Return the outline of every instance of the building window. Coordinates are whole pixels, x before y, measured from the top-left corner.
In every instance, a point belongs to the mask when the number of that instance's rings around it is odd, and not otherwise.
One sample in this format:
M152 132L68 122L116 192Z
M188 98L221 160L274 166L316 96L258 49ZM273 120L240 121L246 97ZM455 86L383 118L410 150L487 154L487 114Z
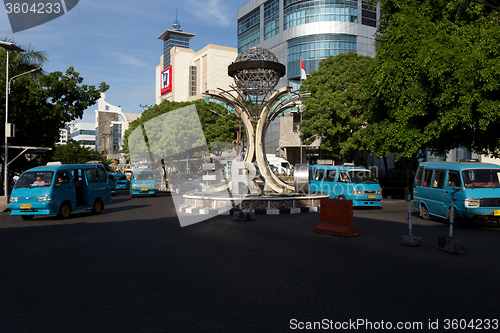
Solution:
M76 136L83 135L90 135L94 136L96 135L96 131L94 130L78 130L70 134L71 138L75 138Z
M238 22L238 53L240 53L247 49L256 45L260 43L260 8L256 8L255 10L241 18Z
M301 117L301 113L293 113L292 116L293 116L292 127L292 133L298 134L300 131Z
M189 48L189 37L185 37L172 34L168 38L164 39L163 56L164 54L164 69L171 65L170 50L174 47Z
M357 52L357 37L353 35L330 34L332 35L319 35L303 37L298 38L288 41L287 48L287 78L300 78L300 59L302 58L306 72L309 73L312 71L318 70L320 61L330 56L336 56L342 53Z
M112 127L112 144L110 148L110 153L116 152L120 150L122 133L122 124L113 124Z
M275 35L279 33L279 0L272 0L264 3L264 41Z
M316 22L331 21L336 21L356 23L358 22L357 1L343 0L325 0L321 1L289 0L285 0L283 30L299 25Z
M362 0L362 23L363 25L367 25L372 27L376 27L376 5L372 5L366 4L366 0Z
M189 69L189 96L195 96L197 93L197 67L195 66L190 66Z

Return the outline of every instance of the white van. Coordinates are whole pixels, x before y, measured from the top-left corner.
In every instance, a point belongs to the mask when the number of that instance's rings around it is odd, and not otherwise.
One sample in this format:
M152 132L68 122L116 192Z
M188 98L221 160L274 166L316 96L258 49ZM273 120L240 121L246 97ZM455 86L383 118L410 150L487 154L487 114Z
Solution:
M270 166L273 167L277 168L277 171L278 175L284 175L291 176L293 173L292 168L289 162L282 158L274 156L276 155L270 154L266 154L266 157Z

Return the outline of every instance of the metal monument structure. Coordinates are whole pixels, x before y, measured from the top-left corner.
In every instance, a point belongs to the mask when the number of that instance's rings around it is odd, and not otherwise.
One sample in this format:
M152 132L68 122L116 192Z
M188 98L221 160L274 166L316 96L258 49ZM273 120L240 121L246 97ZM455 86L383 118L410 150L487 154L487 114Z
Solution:
M253 47L239 54L233 63L228 66L228 74L234 78L235 85L226 90L220 88L216 91L212 90L205 92L207 103L213 102L223 106L230 112L236 113L242 121L246 132L248 146L244 161L251 163L256 163L267 186L277 193L290 193L295 192L295 187L282 181L271 170L267 161L264 142L267 130L272 121L288 112L294 111L300 112L298 102L301 96L290 87L285 87L278 90L274 90L280 78L286 74L286 67L280 63L274 54L264 48Z

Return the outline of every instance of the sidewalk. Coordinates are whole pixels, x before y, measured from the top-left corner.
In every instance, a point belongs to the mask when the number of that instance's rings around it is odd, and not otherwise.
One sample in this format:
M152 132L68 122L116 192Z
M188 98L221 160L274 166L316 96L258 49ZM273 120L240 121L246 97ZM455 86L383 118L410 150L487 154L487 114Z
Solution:
M10 212L10 210L8 204L6 204L2 203L1 205L0 203L0 212Z

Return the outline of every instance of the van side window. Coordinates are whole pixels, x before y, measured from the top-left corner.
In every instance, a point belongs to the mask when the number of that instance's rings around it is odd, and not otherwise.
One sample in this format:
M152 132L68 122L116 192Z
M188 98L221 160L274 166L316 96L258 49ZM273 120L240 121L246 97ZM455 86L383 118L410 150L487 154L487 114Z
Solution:
M60 186L60 185L69 183L69 175L68 171L59 171L56 176L56 186Z
M460 178L459 173L458 171L450 170L449 169L448 174L447 186L455 187L456 186L460 186L461 188L461 182Z
M103 167L99 166L97 168L98 178L100 182L106 182L107 180L106 173Z
M424 167L419 167L419 168L416 175L415 182L415 186L421 186L422 184L422 177L424 169Z
M318 169L316 173L316 175L315 180L318 181L322 181L323 179L323 178L325 171L324 169Z
M430 187L432 178L433 170L431 169L426 169L423 174L423 184L421 184L425 187Z
M444 185L445 174L445 170L436 170L434 173L434 178L432 187L442 189Z
M325 181L332 182L336 181L335 180L336 172L336 170L327 170L326 176L325 177Z
M85 173L87 178L87 180L89 183L92 182L97 182L98 180L97 169L85 169Z
M338 181L341 182L350 182L350 179L348 173L344 171L340 171L339 173L339 177Z

